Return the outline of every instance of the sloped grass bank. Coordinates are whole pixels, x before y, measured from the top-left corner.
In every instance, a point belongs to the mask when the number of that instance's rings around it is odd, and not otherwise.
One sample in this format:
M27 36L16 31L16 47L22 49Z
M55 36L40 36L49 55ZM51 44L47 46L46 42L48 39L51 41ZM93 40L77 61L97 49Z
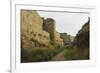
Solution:
M65 48L64 54L65 58L65 60L88 60L90 55L89 54L89 48L82 49L80 48L68 47L70 48Z

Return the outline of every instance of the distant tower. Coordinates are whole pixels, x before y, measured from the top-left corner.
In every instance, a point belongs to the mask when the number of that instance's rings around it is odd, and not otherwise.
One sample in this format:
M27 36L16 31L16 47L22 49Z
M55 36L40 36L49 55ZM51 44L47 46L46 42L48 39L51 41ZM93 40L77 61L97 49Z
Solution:
M51 18L46 18L48 19L43 19L43 30L44 30L48 32L49 32L50 36L50 40L51 44L53 44L54 46L55 42L55 27L56 29L55 24L55 20Z

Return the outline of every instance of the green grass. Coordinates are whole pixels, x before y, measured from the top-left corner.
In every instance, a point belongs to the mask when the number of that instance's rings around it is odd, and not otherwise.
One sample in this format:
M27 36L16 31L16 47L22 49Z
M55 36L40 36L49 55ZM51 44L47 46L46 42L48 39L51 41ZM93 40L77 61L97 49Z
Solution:
M30 48L32 49L28 48L24 49L26 48L23 49L22 47L21 52L21 62L41 62L50 61L52 57L56 56L58 54L62 51L64 51L64 54L65 60L85 60L89 59L89 49L88 48L84 49L80 49L72 47L64 47L60 48L32 48L34 49Z
M66 48L64 52L65 59L68 60L75 60L76 58L76 53L75 55L76 49L72 48Z
M85 60L89 59L89 49L87 48L84 49L71 47L72 48L66 48L64 52L65 60Z
M31 48L27 49L23 48L25 49L21 49L21 62L37 62L48 61L54 56L60 52L60 51L64 49L60 48L37 48L29 49Z

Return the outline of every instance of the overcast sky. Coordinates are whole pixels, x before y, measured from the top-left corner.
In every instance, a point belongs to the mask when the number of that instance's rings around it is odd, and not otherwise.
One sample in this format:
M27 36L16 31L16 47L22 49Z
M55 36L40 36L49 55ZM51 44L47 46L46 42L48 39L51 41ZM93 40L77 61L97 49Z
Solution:
M82 26L82 25L88 21L89 14L83 13L76 13L62 12L51 12L45 11L47 12L43 11L38 11L39 15L42 17L47 18L51 18L55 19L56 23L56 30L61 33L64 33L65 32L71 35L75 36L79 29L80 30Z

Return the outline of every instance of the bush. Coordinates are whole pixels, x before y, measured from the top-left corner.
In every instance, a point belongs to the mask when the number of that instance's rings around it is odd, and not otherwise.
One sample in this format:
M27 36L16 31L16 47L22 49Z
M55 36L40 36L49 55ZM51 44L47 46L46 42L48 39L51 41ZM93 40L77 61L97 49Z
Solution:
M61 48L40 48L26 49L25 48L23 49L22 47L21 52L21 62L37 62L48 61L54 56L62 50Z
M74 48L68 48L65 50L65 54L64 55L66 60L73 60L77 59L76 56L76 49Z
M87 48L83 49L77 48L66 48L64 54L66 60L84 60L89 59L89 49Z

